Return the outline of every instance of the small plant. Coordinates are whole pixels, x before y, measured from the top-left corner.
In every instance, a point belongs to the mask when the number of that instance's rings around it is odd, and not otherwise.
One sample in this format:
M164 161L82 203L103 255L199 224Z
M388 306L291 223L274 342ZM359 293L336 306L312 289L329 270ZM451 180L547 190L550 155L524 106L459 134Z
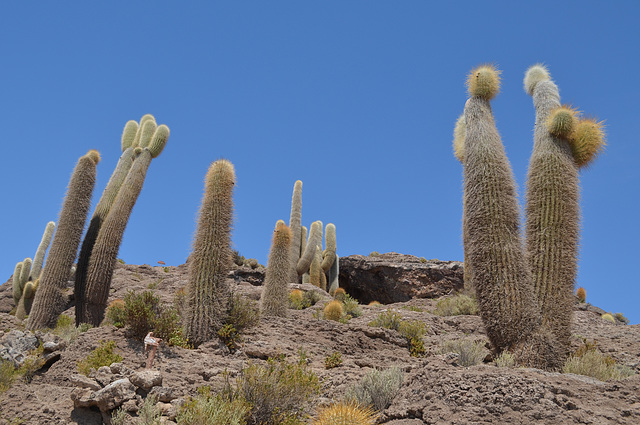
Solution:
M337 351L327 356L324 361L325 365L325 369L329 369L337 367L341 365L343 361L342 357L340 352Z
M256 302L246 298L241 297L239 294L234 294L231 298L230 306L226 323L231 325L240 333L247 329L257 325L259 322L259 311Z
M328 320L340 321L343 315L344 311L343 305L340 301L334 300L326 305L324 309L324 318Z
M423 337L427 331L426 325L422 322L418 320L412 321L406 321L404 320L400 322L398 330L407 340L409 343L410 355L413 357L422 357L426 352L424 345Z
M629 319L625 317L622 313L615 313L614 316L616 320L621 322L625 324L625 325L629 323Z
M371 301L368 305L373 307L377 307L383 305L379 302L374 300L375 301Z
M125 300L117 299L112 301L107 308L106 313L107 322L118 328L123 328L126 323L126 317Z
M353 298L349 295L345 294L342 300L341 300L343 305L344 313L352 317L360 317L363 313L360 307L358 300Z
M400 324L402 321L402 316L396 312L390 310L386 310L378 315L373 321L369 322L369 326L387 328L385 329L399 330Z
M344 396L346 400L361 406L373 406L373 408L380 412L388 407L397 393L402 383L404 373L399 367L393 367L385 370L374 369L366 374L359 383L349 388Z
M612 314L608 313L606 313L601 316L602 319L612 323L614 324L616 323L615 319Z
M586 291L583 287L579 287L576 292L576 296L579 302L581 303L585 303L586 301Z
M150 283L147 285L147 289L152 290L154 290L158 288L158 285L164 281L165 280L161 278L156 280L155 281Z
M161 423L162 412L157 405L157 399L155 395L148 395L143 404L138 411L139 423L146 425L160 425Z
M235 352L239 345L240 339L239 333L232 324L225 324L220 328L218 332L218 336L223 343L228 347L231 352Z
M463 294L457 294L457 295L440 299L437 303L434 314L441 316L472 315L477 314L477 304L475 299Z
M305 362L289 363L282 359L278 360L270 358L265 365L251 364L243 370L237 380L235 389L228 386L227 391L231 400L238 399L244 400L252 406L248 418L248 425L270 425L293 424L299 423L306 415L309 403L311 397L319 392L320 386L318 378L313 372L309 370Z
M441 353L447 353L452 352L458 354L458 364L462 366L467 367L479 364L485 359L487 352L483 342L476 341L469 339L464 339L460 340L449 340L444 343Z
M298 310L301 310L307 307L309 307L304 305L303 301L304 297L304 293L303 291L298 289L293 289L289 294L289 302L290 308Z
M180 408L177 414L176 420L179 425L246 425L248 416L251 406L242 398L229 399L222 394L212 395L210 387L202 387L198 389L198 395L186 401Z
M371 257L379 257L380 255L380 253L376 251L372 251L369 255Z
M118 263L122 264L126 264L124 260L120 258L117 258Z
M150 291L145 291L138 293L131 290L125 296L124 301L125 317L128 332L135 338L141 339L145 337L148 332L154 329L156 316L161 310L160 298Z
M56 325L57 326L53 329L52 333L59 336L67 342L71 342L76 340L80 334L86 331L91 328L90 324L83 323L76 327L75 322L72 318L63 314L59 316Z
M43 367L45 363L44 359L42 355L44 350L41 342L39 347L35 349L30 351L28 356L26 357L21 366L17 369L16 374L23 377L24 381L30 384L35 374L35 373Z
M100 345L92 351L89 354L84 360L78 362L77 366L79 373L89 376L92 368L97 370L100 366L109 366L113 363L118 363L122 361L123 357L115 352L116 346L115 341L110 340L108 341L100 341Z
M347 294L344 288L340 288L339 286L331 295L335 298L334 299L341 301L344 301L344 299Z
M420 257L419 260L421 263L426 263L427 261L427 259L423 257Z
M126 412L122 407L119 408L113 411L111 418L111 425L126 425L129 416Z
M496 366L501 368L508 367L506 368L513 367L515 364L515 359L512 353L506 350L503 351L503 352L494 359L494 364L495 362Z
M636 373L632 369L626 366L617 365L612 358L601 353L596 349L587 349L580 355L574 354L568 358L562 370L565 373L571 373L589 376L602 381L613 380L619 380L630 376Z
M169 271L169 267L165 267L167 266L163 267L163 271L166 273L170 272Z
M405 307L410 311L419 312L423 312L424 310L422 308L415 306L407 306L409 307Z
M0 394L8 390L14 382L16 373L13 363L11 361L0 358Z
M317 417L312 421L311 425L332 425L336 424L343 425L375 425L378 414L369 406L361 406L353 402L339 402L321 408L318 412Z

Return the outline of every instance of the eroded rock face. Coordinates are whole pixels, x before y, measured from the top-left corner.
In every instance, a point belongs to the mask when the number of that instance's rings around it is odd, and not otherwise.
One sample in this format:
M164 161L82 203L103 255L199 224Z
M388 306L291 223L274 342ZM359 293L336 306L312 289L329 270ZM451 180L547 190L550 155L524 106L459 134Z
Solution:
M20 367L31 351L39 347L40 341L35 335L29 332L23 332L19 330L12 330L4 335L0 340L0 358L11 361L15 367Z
M405 302L413 298L436 298L463 289L463 262L454 261L426 260L414 256L394 253L387 253L376 256L353 255L340 258L340 265L339 284L352 296L365 305L374 300L384 304L400 302Z

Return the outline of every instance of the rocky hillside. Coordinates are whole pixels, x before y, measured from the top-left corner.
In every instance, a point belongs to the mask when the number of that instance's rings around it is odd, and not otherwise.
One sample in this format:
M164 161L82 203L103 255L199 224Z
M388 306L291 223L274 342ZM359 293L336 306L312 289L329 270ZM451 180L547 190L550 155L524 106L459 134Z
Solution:
M0 287L0 320L4 334L0 339L0 356L11 357L43 341L48 364L34 375L30 383L19 380L0 396L0 424L100 424L109 417L112 409L122 405L134 417L147 394L156 394L163 413L163 423L173 423L177 406L206 384L217 390L223 387L225 369L233 377L250 362L263 363L268 357L283 356L296 360L301 350L307 353L310 367L320 377L321 391L315 401L316 407L338 399L372 369L397 366L404 371L402 384L390 406L382 412L379 423L395 425L446 424L640 424L640 374L622 380L605 382L579 375L543 372L539 370L496 366L489 355L478 365L463 367L461 357L442 349L450 341L473 340L486 342L482 323L477 315L441 316L433 314L438 298L452 294L462 286L462 263L423 259L397 254L383 254L378 257L353 256L340 259L340 279L347 292L362 301L362 314L343 323L321 319L319 312L330 296L322 294L320 303L303 310L291 310L288 318L266 318L243 334L239 349L232 353L220 342L205 343L197 349L162 346L152 371L144 371L145 357L142 341L125 337L124 330L109 326L89 329L68 345L50 333L36 333L37 340L31 335L13 331L22 327L8 312L12 306L10 282ZM574 316L574 349L585 340L596 341L598 348L619 363L640 372L640 325L631 326L603 320L597 308L577 304ZM121 298L130 290L142 291L150 288L166 302L172 302L175 293L186 284L187 267L157 267L120 264L115 272L110 300ZM410 357L408 341L395 330L373 327L368 324L386 310L394 310L406 320L418 320L427 325L424 357ZM110 368L102 368L89 379L78 374L77 362L85 358L103 340L113 340L124 360ZM260 296L263 268L240 267L228 276L235 291L245 297L257 300ZM325 369L325 358L336 352L340 352L342 364L332 369ZM385 303L377 306L363 305L373 300ZM71 307L65 314L74 314Z

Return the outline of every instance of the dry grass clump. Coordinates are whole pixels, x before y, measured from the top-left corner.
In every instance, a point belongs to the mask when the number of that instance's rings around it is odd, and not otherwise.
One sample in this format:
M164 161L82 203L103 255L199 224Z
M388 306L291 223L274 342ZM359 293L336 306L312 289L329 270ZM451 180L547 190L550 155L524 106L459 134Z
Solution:
M441 298L437 303L434 312L434 314L441 316L472 315L476 315L478 310L476 300L468 295L458 294L452 297Z
M374 369L365 375L360 382L348 389L345 395L346 400L361 406L371 406L378 411L382 411L390 405L394 398L403 381L404 373L399 367L392 367L385 370Z
M482 362L488 353L484 343L470 339L463 339L459 340L450 340L445 342L441 351L443 353L453 353L458 354L458 364L465 367L476 365Z

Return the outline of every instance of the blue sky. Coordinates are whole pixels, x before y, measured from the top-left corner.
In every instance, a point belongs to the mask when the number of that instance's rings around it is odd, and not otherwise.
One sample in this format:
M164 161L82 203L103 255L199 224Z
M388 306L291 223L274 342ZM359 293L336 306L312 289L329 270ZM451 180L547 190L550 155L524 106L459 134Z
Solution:
M638 258L638 187L640 183L638 129L639 2L429 2L425 1L115 2L9 2L0 4L1 108L0 120L4 153L0 170L2 200L0 266L8 280L17 261L33 256L47 221L56 220L70 174L78 158L92 148L102 152L94 198L95 205L120 155L120 134L125 123L149 112L172 129L166 150L153 161L125 234L119 257L132 264L183 264L189 253L208 164L224 156L236 165L234 245L242 254L266 264L272 230L278 218L288 221L293 182L303 180L303 225L316 220L336 224L339 256L392 251L445 260L462 260L461 225L461 166L453 157L451 145L453 124L465 105L465 75L476 65L492 61L503 71L502 93L493 101L494 114L522 194L531 147L534 118L533 102L521 87L525 70L534 63L546 63L564 101L607 122L608 149L582 176L582 236L578 285L586 288L588 301L640 324L640 285L632 269Z

